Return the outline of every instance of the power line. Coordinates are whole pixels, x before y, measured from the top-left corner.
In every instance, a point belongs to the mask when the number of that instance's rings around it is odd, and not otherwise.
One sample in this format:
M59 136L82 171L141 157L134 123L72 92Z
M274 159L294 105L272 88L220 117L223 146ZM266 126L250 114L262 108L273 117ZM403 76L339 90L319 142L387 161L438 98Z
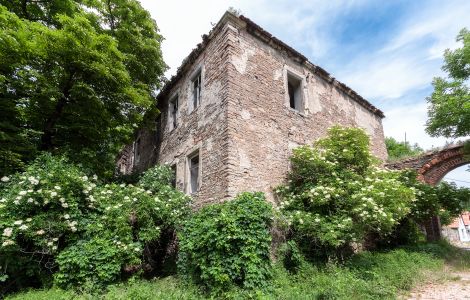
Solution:
M449 180L456 181L466 183L470 183L469 181L460 180L451 178L449 178L448 177L444 179Z

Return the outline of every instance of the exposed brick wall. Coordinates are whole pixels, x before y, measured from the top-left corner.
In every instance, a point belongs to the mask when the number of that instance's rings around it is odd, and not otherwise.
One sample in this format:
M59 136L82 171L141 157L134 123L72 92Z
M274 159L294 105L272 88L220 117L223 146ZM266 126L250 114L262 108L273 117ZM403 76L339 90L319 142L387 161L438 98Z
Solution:
M272 188L282 183L289 169L289 158L292 148L309 143L325 135L329 127L336 124L363 127L371 137L373 154L383 160L387 158L381 120L382 113L350 90L332 78L317 73L320 69L287 51L283 51L247 32L247 24L240 18L229 15L224 22L219 22L210 35L204 38L204 46L199 46L188 58L169 87L164 88L158 103L162 113L157 126L157 133L143 130L139 134L141 139L139 151L141 158L133 170L141 171L156 163L177 165L177 186L186 192L188 181L188 168L187 157L198 148L200 157L201 183L199 192L193 197L198 205L230 198L243 191L264 191L269 200L273 202ZM288 71L301 77L304 102L300 113L289 107L286 77ZM191 112L191 77L199 67L202 71L202 98L200 107ZM179 93L179 106L178 127L172 130L169 120L168 100Z
M193 196L197 205L215 201L226 198L228 194L228 152L227 117L227 73L226 69L228 60L225 48L230 37L230 27L225 26L217 29L217 34L213 36L204 49L178 81L167 93L166 97L159 99L158 106L161 112L157 127L157 132L152 138L147 134L152 143L142 144L141 154L148 159L143 159L135 166L134 171L141 171L156 163L162 164L175 165L177 173L177 186L180 190L188 191L189 175L188 156L198 150L200 161L200 189ZM198 108L192 109L192 76L201 70L202 80L201 100ZM177 94L179 110L178 119L178 126L173 129L169 117L169 101Z
M470 158L464 155L464 147L462 143L458 145L452 145L444 149L435 151L431 151L417 157L391 163L387 164L387 167L394 169L406 169L408 168L416 170L418 174L418 179L431 185L437 185L445 175L454 169L470 162Z
M383 161L387 156L384 140L381 118L367 110L335 86L319 77L304 65L285 53L273 50L270 46L259 40L240 27L231 46L231 63L228 69L229 77L228 120L230 170L229 175L229 192L231 197L241 191L262 191L266 193L269 200L273 200L272 188L282 183L289 169L289 159L292 149L298 145L309 144L321 137L325 136L328 128L336 124L364 128L371 137L373 153ZM303 93L305 102L301 113L289 107L286 82L287 71L299 76L303 79Z
M441 150L428 152L418 157L408 159L392 163L387 164L387 167L394 169L413 169L417 171L419 180L434 186L438 184L445 175L454 169L470 162L470 158L464 154L464 147L462 143L458 145L453 145ZM441 236L441 226L439 218L436 216L424 223L427 239L430 241L438 240Z

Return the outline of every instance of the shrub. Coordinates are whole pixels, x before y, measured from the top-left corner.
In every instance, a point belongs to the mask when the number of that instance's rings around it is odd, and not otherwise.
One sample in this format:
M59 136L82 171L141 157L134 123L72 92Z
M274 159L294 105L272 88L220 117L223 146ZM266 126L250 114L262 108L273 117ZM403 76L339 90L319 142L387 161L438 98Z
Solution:
M412 188L415 193L415 199L410 204L410 212L405 219L401 220L390 235L379 240L380 247L392 247L400 245L404 245L415 244L424 238L424 235L419 228L419 224L423 224L434 216L439 216L442 224L447 224L465 209L468 199L470 199L470 189L462 187L458 187L452 183L441 182L438 186L432 186L428 184L420 182L417 178L417 173L413 170L406 170L401 173L400 180L406 185Z
M167 167L158 166L145 173L137 186L122 184L109 184L97 187L88 197L98 214L87 226L81 242L64 250L57 259L60 269L55 278L58 285L62 287L80 286L89 283L90 288L99 288L105 285L122 279L122 275L126 276L139 274L143 272L154 275L160 273L167 251L168 244L172 241L170 238L181 220L189 213L189 197L167 185L171 179L166 176L171 170Z
M84 287L94 289L133 275L144 274L153 275L161 273L164 265L174 253L170 249L174 243L175 229L189 212L189 197L168 185L171 172L168 167L155 167L142 175L142 181L135 185L117 184L104 184L98 181L97 176L88 176L77 167L64 159L45 154L40 157L22 173L0 179L0 280L9 291L17 290L25 287L40 287L52 281L52 274L55 273L55 281L61 287ZM0 295L8 291L5 289L0 290Z
M76 167L68 163L65 159L52 157L46 153L37 159L23 173L19 173L10 177L3 177L0 186L0 266L4 266L4 277L8 276L11 280L8 285L18 288L31 285L37 286L50 280L50 276L56 269L55 258L57 254L69 245L75 243L80 237L93 213L87 194L96 187L96 180L89 178Z
M186 222L180 235L179 267L182 274L193 279L214 293L225 291L234 286L238 286L248 289L262 288L266 286L266 281L271 275L271 265L269 252L271 239L269 231L269 227L272 221L272 207L265 199L263 193L242 193L233 200L224 203L207 206L196 213Z
M362 242L372 234L386 236L410 210L410 204L414 199L414 191L399 180L402 173L380 169L376 165L376 159L372 157L369 151L369 139L363 129L335 127L330 128L327 137L316 142L314 146L303 146L295 149L291 158L292 166L288 184L277 189L280 199L280 209L291 223L292 236L299 244L302 250L312 256L330 257L341 253L353 243Z

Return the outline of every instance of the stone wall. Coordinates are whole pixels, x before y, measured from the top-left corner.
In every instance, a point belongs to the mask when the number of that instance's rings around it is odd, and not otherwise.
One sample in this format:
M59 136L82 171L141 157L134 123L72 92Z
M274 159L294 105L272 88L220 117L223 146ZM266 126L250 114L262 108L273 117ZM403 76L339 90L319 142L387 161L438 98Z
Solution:
M244 27L238 27L228 48L231 52L229 69L228 129L229 137L229 195L233 196L240 191L262 191L266 193L269 200L273 201L272 188L282 183L289 169L289 157L293 148L300 145L308 144L325 135L329 127L338 124L364 128L371 138L373 154L384 161L387 157L381 118L365 108L337 87L334 83L326 81L311 70L302 62L286 53L276 50L251 34ZM302 79L303 106L300 112L290 108L287 92L287 81L286 77L288 73L293 74Z
M395 162L389 163L386 166L391 169L413 169L417 171L418 175L418 179L431 185L437 185L446 174L455 169L463 165L470 163L470 157L464 154L464 144L449 145L446 148L439 150L427 152L419 156L406 159Z
M157 154L156 162L160 164L176 165L177 186L180 190L188 191L189 173L188 156L198 151L200 159L200 189L193 196L198 206L208 202L212 202L227 198L228 180L228 162L227 107L227 74L226 69L228 61L224 48L230 35L230 28L225 26L216 29L202 52L181 76L176 84L167 92L165 97L159 99L159 107L161 113L157 127L158 135L158 140L153 151ZM201 70L202 79L201 100L198 108L192 109L192 76ZM170 124L169 111L169 99L173 99L174 95L178 95L179 110L178 125L174 130Z
M247 29L247 22L242 18L226 12L223 18L188 57L170 83L164 88L159 97L158 104L162 113L156 127L156 132L142 130L139 135L140 141L136 147L140 157L133 170L142 171L156 163L173 165L177 169L177 188L188 192L188 156L199 150L200 164L200 189L194 197L198 205L228 199L243 191L264 191L269 200L273 202L272 188L282 183L289 169L289 157L293 148L313 141L325 135L328 128L333 125L359 126L365 129L371 137L373 153L381 159L387 158L381 121L382 113L344 85L333 79L322 69L293 54L294 49L284 51L261 39ZM301 78L302 106L298 112L289 107L286 77L288 73ZM202 94L201 105L194 110L191 109L192 77L199 69L202 73ZM169 117L169 100L179 94L178 128L173 129Z

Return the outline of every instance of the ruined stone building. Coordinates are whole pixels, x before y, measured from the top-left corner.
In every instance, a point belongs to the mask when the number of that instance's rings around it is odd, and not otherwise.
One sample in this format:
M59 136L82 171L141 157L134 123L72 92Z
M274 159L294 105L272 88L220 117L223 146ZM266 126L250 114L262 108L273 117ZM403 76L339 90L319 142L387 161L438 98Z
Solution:
M373 154L382 160L387 157L381 120L384 116L382 112L344 84L331 77L324 69L309 62L307 58L267 32L246 17L227 12L183 62L176 74L164 87L158 96L158 104L161 114L157 120L156 131L141 130L132 146L127 147L118 161L118 169L122 172L142 171L155 164L169 164L176 173L176 187L194 196L196 203L202 204L232 197L243 191L264 191L269 200L273 200L272 189L284 181L289 168L289 159L292 149L298 145L307 144L325 135L328 128L336 124L362 127L370 134Z

